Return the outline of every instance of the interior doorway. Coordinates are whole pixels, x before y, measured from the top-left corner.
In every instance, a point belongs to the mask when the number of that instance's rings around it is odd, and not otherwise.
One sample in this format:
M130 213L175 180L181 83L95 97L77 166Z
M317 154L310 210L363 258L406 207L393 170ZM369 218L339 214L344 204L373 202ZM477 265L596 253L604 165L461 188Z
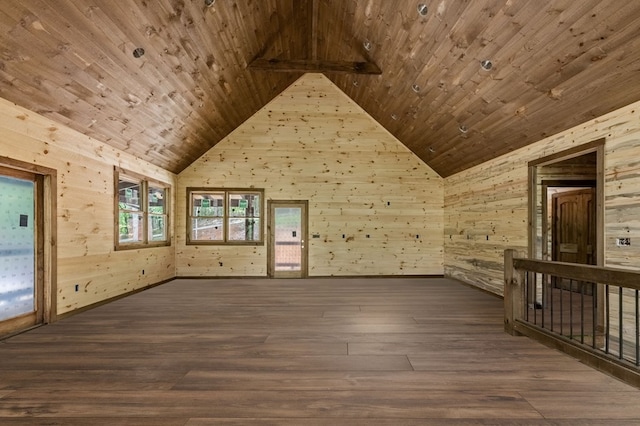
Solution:
M268 276L274 278L303 278L308 275L307 266L307 227L308 217L307 213L308 201L280 201L272 200L268 202L269 218L268 232L269 236L268 255Z
M591 143L549 156L529 163L529 258L548 261L575 263L604 266L604 138ZM534 274L535 289L528 295L528 310L544 309L544 313L562 310L569 311L574 299L592 307L602 306L604 298L604 287L588 282L579 282L542 274ZM602 316L587 321L592 329L594 324L600 329L605 320ZM568 297L563 298L562 294L567 291Z

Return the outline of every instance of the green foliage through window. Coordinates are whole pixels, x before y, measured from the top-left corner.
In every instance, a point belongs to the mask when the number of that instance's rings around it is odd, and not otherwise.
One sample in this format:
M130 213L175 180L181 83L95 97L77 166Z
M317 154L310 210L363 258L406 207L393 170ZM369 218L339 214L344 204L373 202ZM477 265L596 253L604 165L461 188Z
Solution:
M189 215L187 234L189 244L263 244L263 237L262 209L263 205L263 190L192 189L188 189Z
M139 177L135 174L116 170L117 192L117 235L116 248L124 248L151 245L169 245L168 224L168 205L169 187L150 181L143 177Z

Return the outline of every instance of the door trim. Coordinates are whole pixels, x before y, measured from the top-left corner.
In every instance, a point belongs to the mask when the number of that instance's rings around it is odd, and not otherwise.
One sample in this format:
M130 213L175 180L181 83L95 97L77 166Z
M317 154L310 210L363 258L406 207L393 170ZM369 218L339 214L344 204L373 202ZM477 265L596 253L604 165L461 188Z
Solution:
M601 138L591 142L532 161L528 162L528 221L529 225L528 240L528 257L532 259L536 259L536 247L538 216L537 205L537 198L542 195L538 193L538 185L537 178L538 167L551 164L575 157L591 153L596 151L596 251L597 249L596 258L597 266L604 266L604 175L605 138Z
M267 248L267 273L269 278L304 278L308 277L308 200L267 200L268 217L267 234L268 241ZM301 230L302 241L301 258L301 272L293 274L286 272L284 273L275 271L274 245L275 239L275 227L274 218L275 220L274 210L278 207L302 207Z

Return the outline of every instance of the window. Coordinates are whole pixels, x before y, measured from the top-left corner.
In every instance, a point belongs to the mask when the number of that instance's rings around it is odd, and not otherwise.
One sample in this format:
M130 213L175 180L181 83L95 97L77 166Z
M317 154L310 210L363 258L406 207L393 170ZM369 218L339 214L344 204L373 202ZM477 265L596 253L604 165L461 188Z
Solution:
M263 233L262 208L264 191L260 189L252 189L248 190L240 189L208 189L188 188L187 192L189 209L187 225L187 244L242 244L259 245L263 244Z
M115 168L116 193L116 249L138 248L148 246L161 246L170 244L169 231L169 186L160 182L156 182L134 173Z

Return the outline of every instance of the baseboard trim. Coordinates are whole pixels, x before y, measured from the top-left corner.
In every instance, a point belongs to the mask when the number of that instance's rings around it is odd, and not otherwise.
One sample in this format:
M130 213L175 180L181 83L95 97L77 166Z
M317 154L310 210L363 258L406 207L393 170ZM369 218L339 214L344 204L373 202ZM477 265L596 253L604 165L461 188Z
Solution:
M490 291L486 289L472 284L461 280L457 278L449 276L445 276L445 278L449 279L458 283L462 285L473 289L502 300L504 299L503 295L498 294Z
M92 304L81 307L72 311L57 315L56 321L64 319L80 313L88 311L95 308L115 301L132 295L170 282L177 278L173 277L144 287L127 292L121 294Z

